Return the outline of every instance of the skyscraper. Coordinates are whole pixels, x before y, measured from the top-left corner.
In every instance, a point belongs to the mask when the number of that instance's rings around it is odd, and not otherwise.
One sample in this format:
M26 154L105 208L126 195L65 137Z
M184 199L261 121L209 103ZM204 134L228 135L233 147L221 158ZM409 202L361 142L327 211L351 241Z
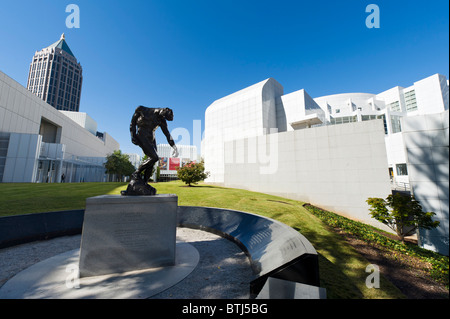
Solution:
M64 33L58 41L40 51L36 51L30 66L27 85L27 89L38 96L52 106L59 110L72 111L79 111L82 81L82 68L67 44Z

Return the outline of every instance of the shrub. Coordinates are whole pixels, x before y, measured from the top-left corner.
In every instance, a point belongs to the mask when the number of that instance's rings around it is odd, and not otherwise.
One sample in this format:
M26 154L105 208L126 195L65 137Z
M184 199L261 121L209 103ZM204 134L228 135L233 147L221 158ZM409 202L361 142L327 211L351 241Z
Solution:
M402 242L404 243L404 237L414 234L417 228L429 229L438 227L440 223L439 221L433 221L431 217L436 214L432 212L423 212L422 208L419 202L412 196L397 193L389 195L385 200L379 198L368 198L367 203L372 207L369 209L372 217L386 225L396 232Z
M197 163L191 162L177 169L177 175L179 179L189 186L191 186L191 184L195 184L205 179L209 176L209 172L205 172L204 164L203 159L201 162Z

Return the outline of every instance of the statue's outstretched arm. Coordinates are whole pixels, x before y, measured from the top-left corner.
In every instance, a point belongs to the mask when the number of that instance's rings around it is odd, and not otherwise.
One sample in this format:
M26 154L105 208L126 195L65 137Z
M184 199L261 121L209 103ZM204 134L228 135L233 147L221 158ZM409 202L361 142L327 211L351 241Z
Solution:
M161 129L166 137L169 144L169 145L173 147L175 144L174 140L173 140L172 136L171 136L167 126L167 122L166 124L165 121L160 125Z
M173 149L173 153L172 156L174 157L178 157L178 151L174 141L168 129L167 124L165 121L160 125L161 129L166 137L169 144Z

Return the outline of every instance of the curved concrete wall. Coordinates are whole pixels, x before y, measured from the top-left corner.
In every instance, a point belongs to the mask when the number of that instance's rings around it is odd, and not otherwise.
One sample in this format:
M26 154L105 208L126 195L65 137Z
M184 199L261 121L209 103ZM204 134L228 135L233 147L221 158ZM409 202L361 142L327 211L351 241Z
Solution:
M77 234L81 233L84 216L84 210L72 210L68 211L63 211L29 214L0 217L0 248L3 248L29 242L67 235Z
M314 248L304 236L290 227L275 220L257 215L244 212L217 208L180 206L178 212L179 226L184 227L201 229L218 234L234 241L246 252L250 259L252 267L256 277L251 284L251 294L258 294L268 277L272 277L315 286L319 286L318 260L317 253Z

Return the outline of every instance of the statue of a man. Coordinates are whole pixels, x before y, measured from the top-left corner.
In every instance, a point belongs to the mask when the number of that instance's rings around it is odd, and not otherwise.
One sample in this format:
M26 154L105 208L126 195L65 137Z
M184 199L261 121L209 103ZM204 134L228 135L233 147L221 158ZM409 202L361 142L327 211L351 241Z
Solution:
M168 129L167 121L173 121L173 111L169 108L149 108L142 106L138 106L133 114L130 126L131 139L133 144L140 146L147 158L132 175L131 179L126 192L121 193L124 195L156 195L156 189L147 184L150 179L153 167L159 159L157 152L155 136L155 132L159 126L166 137L169 144L173 149L172 157L178 157L178 151L174 141ZM144 178L141 177L144 172Z

